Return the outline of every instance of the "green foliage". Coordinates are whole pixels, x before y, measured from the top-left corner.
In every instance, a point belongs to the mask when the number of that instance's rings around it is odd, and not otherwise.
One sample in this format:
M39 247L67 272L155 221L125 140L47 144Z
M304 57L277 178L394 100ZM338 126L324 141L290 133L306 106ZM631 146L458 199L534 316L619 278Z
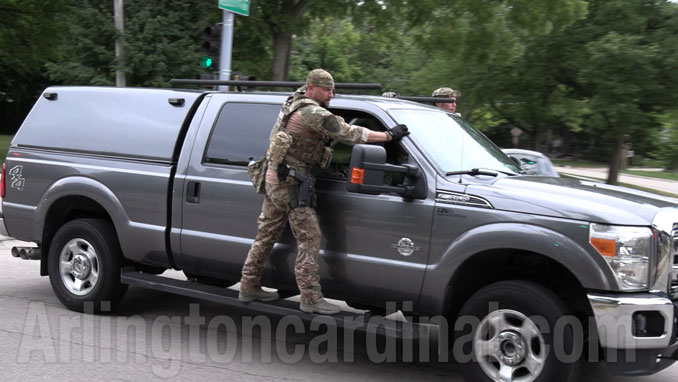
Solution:
M502 54L503 61L486 65L476 60L470 75L463 75L463 79L472 79L472 83L461 82L460 89L465 92L460 109L464 115L469 116L464 110L468 89L483 102L489 102L495 113L504 119L506 127L517 126L530 134L532 148L546 147L554 137L564 137L563 154L584 153L587 158L610 161L624 141L632 142L635 153L651 156L657 145L660 126L657 117L677 102L675 65L678 58L677 34L678 5L664 1L590 0L586 16L572 23L561 22L552 30L530 28L527 34L523 36L523 30L516 30L514 35L520 37L512 49L513 55ZM475 100L470 101L475 109Z
M678 84L672 72L678 52L675 36L678 31L678 6L664 1L630 3L620 0L610 1L591 1L592 11L587 19L577 25L566 38L582 44L586 48L575 52L577 45L571 44L566 50L573 54L564 61L569 68L563 70L565 81L575 90L577 95L588 101L593 113L587 121L589 133L600 135L611 155L619 149L622 141L632 142L635 153L648 156L655 150L661 125L657 118L667 108L673 107L678 99L675 89ZM611 173L616 165L615 161L611 161Z
M135 86L168 86L168 80L172 78L194 78L199 72L199 63L202 55L201 46L203 39L203 29L208 24L207 20L215 11L213 4L207 5L202 0L183 0L141 1L126 1L125 15L126 19L124 44L125 48L125 67L128 74L127 82Z
M233 71L238 71L246 75L253 76L260 80L270 80L271 64L273 57L273 42L271 34L264 20L264 16L259 1L251 2L250 11L250 15L246 17L241 17L235 16L234 27L232 63L232 67Z
M113 9L113 1L108 2L81 0L72 2L62 10L63 25L67 32L61 35L61 44L62 50L59 58L46 64L47 73L53 82L71 85L115 85L115 71L114 43L116 32L112 21Z
M9 134L0 134L0 162L4 162L5 159L7 155L11 141L13 138L13 134L7 135Z
M46 58L55 55L56 49L53 40L57 28L56 17L58 11L64 1L53 1L47 2L36 0L4 0L0 6L0 48L0 73L5 77L9 72L21 77L35 73L40 67ZM5 85L3 82L1 90L6 91Z
M656 171L629 170L625 170L621 172L626 174L642 176L647 177L660 179L664 179L678 182L678 172Z
M209 7L199 0L170 0L158 1L142 0L125 2L125 16L123 41L124 47L124 62L116 62L114 51L115 41L118 34L113 24L113 1L71 0L63 15L66 31L62 36L62 53L60 59L47 64L47 72L54 82L72 85L115 85L115 69L125 69L127 86L168 86L170 78L195 78L200 72L199 62L202 55L201 47L203 29L218 11L214 6Z
M64 0L58 0L47 2L36 0L1 0L0 5L0 122L0 132L13 133L19 125L37 97L48 81L44 76L44 63L58 54L56 39L59 30L58 19L57 15L63 4Z
M296 38L292 56L292 67L290 78L296 80L304 80L309 70L320 67L330 71L338 82L379 82L387 90L397 91L403 94L412 94L414 81L411 75L424 53L414 45L412 39L397 26L377 28L363 16L363 24L352 24L348 18L334 18L314 19L306 35Z
M678 144L678 123L676 123L678 116L678 111L674 110L660 117L663 122L663 128L658 140L660 142L658 146L657 153L658 158L662 160L666 169L676 171L678 171Z
M264 50L263 54L269 54L271 59L269 80L287 80L290 69L292 42L293 36L303 36L311 24L311 19L318 17L323 18L328 16L345 15L347 11L363 1L347 0L324 1L320 0L263 0L252 3L250 8L252 17L244 21L247 30L255 32L253 36L246 35L245 39L264 41L260 33L266 30L270 35L270 40L273 46L270 52ZM261 72L261 67L251 68L248 72ZM242 66L241 71L247 67L242 61L237 64ZM252 62L261 62L261 55ZM373 2L369 0L365 3Z
M624 141L630 142L637 156L663 159L670 166L676 166L676 112L671 112L678 99L678 4L664 0L457 0L453 1L425 0L259 0L251 2L250 17L236 16L231 70L269 81L275 73L289 75L290 80L303 80L310 69L321 67L330 71L338 82L380 82L386 90L408 95L429 95L435 87L448 86L462 91L457 110L503 146L511 146L510 128L520 127L526 134L521 137L520 146L545 150L559 140L558 153L608 161ZM222 14L215 3L198 0L125 0L125 62L117 63L114 54L113 1L78 0L36 1L3 0L0 9L0 117L12 133L41 90L50 83L93 85L113 85L117 67L126 70L128 86L167 86L170 78L194 78L207 72L199 67L203 27L222 21Z

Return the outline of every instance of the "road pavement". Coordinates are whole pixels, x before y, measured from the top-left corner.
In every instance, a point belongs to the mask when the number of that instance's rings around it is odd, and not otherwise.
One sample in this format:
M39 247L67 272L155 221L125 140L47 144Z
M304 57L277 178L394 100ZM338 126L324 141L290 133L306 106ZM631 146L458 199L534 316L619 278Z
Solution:
M678 182L669 180L633 175L623 174L619 174L618 181L620 183L630 184L649 189L657 190L671 194L676 197L678 197ZM577 168L566 166L555 166L556 171L562 174L585 177L602 180L606 180L608 175L608 168L600 167L602 168Z
M203 380L274 381L347 381L352 380L389 381L462 381L455 365L436 356L439 343L437 331L433 330L428 338L416 340L414 355L426 347L430 356L416 356L411 360L404 354L405 343L361 335L347 336L347 331L325 335L315 327L284 325L286 317L269 317L244 309L235 309L214 303L138 288L131 288L112 314L97 315L81 314L65 309L52 292L48 277L39 277L39 262L11 258L10 247L27 244L0 236L0 377L1 381L189 381ZM584 366L580 381L600 382L615 381L665 382L678 380L678 364L657 374L645 377L625 378L610 376L602 365ZM181 278L181 273L168 270L169 276ZM389 349L398 348L393 358ZM261 331L253 322L261 323Z

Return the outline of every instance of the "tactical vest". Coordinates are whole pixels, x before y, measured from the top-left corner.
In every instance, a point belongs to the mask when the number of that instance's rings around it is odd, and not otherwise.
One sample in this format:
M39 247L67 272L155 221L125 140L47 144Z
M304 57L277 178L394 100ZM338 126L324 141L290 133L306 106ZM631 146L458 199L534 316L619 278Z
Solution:
M313 106L319 106L318 102L297 93L293 98L285 103L282 108L277 121L273 128L270 137L272 143L279 131L283 131L292 137L292 142L286 152L283 162L292 168L304 174L312 167L321 163L325 154L326 139L309 138L301 136L287 129L287 124L291 114L299 110L304 107ZM276 168L275 163L271 168Z

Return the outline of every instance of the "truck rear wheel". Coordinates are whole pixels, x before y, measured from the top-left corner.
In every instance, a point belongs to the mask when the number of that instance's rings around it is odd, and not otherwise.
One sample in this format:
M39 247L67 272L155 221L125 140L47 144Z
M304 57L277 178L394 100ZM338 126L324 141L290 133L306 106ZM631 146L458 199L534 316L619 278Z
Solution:
M122 298L127 289L127 285L120 283L120 265L123 257L112 224L106 221L98 219L78 219L68 222L57 231L51 244L48 256L49 275L52 288L63 305L72 310L81 312L86 310L96 312L107 310ZM106 302L110 302L110 306L101 305Z
M458 323L469 323L459 328L455 328L454 345L456 359L472 354L472 360L460 363L460 371L468 381L571 381L577 376L579 355L574 353L578 350L574 345L574 329L564 321L557 324L558 320L576 319L572 316L568 316L568 309L559 297L541 285L525 281L503 281L488 286L475 293L464 305L459 314Z

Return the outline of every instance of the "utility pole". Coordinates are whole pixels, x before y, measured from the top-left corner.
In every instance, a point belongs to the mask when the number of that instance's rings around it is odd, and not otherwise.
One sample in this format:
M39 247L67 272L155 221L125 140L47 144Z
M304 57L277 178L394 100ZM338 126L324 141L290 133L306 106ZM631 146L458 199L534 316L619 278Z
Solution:
M223 11L223 19L221 45L219 64L219 73L218 78L221 80L230 80L231 70L231 57L234 23L234 13L245 16L249 16L250 0L218 0L218 7ZM224 91L228 90L227 86L220 85L218 89Z
M124 11L123 0L114 0L114 21L115 27L118 32L118 36L115 42L115 57L118 68L116 70L116 87L125 87L126 83L125 72L119 67L124 65L123 43L124 21Z
M223 19L221 43L219 66L219 80L230 80L231 68L231 53L235 15L231 12L226 10L222 10L223 14ZM220 85L219 90L225 91L229 90L227 86Z

